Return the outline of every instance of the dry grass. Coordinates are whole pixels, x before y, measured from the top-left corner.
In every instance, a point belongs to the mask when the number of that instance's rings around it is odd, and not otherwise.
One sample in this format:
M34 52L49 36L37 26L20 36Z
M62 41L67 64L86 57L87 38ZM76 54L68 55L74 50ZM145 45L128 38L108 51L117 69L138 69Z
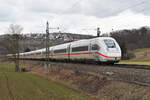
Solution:
M150 61L122 61L117 64L131 64L144 65L150 65Z
M139 60L144 61L150 61L150 48L145 48L141 49L137 49L133 51L131 51L135 54L135 58L131 60L135 61L133 60L137 61L141 61Z
M144 65L150 65L150 48L144 48L140 49L137 49L133 51L130 51L135 54L135 58L134 58L130 60L124 60L118 63L121 64L131 64Z
M112 84L109 85L104 87L101 93L103 94L101 94L104 98L104 100L150 100L150 87L144 87L136 85L126 83L118 82L113 81Z
M75 72L71 70L62 68L63 67L57 67L53 66L53 69L47 74L44 73L47 69L42 66L40 66L40 63L38 66L32 67L31 71L41 76L57 82L58 83L63 84L68 87L74 89L76 90L74 91L79 91L84 94L87 94L91 96L96 98L96 100L150 100L150 87L146 87L133 84L124 82L117 81L113 81L109 80L109 76L105 77L102 75L95 76L94 74L87 74L79 72ZM125 72L125 68L124 70L119 69L121 70L117 70L117 72L116 75L118 75L118 78L120 78L128 80L148 80L147 77L143 78L141 74L137 74L137 76L131 77L133 73L131 73L127 69L126 74L123 74L124 71ZM111 69L111 71L115 70L116 69ZM143 62L142 62L138 64L143 64ZM108 69L107 67L104 68ZM135 72L138 73L138 71ZM119 74L117 74L117 73L121 73ZM102 72L102 67L101 70ZM145 63L147 63L146 61ZM134 71L130 71L132 72ZM140 71L141 73L141 70Z

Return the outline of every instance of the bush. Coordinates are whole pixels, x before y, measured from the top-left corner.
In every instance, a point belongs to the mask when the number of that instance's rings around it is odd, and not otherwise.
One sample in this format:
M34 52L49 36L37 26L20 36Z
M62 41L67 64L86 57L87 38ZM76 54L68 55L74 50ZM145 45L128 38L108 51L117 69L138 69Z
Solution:
M21 68L21 72L27 72L26 68Z

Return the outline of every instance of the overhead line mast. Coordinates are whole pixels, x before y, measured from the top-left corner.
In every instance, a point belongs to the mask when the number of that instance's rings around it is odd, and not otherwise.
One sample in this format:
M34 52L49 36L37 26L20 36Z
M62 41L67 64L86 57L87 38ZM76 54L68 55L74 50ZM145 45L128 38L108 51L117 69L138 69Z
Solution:
M46 29L46 55L47 67L49 63L49 22L47 20Z
M46 57L45 55L46 60L46 64L47 68L51 66L49 63L50 59L49 57L50 55L50 49L49 51L50 47L50 40L49 36L50 32L49 34L49 29L59 29L59 27L55 28L50 28L49 26L49 22L47 20L46 27L46 55L45 53ZM49 71L48 70L48 72L49 72Z

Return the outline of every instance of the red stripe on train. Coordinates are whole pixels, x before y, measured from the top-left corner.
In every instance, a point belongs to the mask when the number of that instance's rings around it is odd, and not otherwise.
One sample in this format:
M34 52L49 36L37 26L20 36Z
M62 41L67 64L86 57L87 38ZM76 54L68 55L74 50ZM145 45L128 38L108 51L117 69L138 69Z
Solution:
M117 57L118 56L106 56L98 52L94 52L97 53L99 55L100 55L107 58L121 58L121 56Z
M95 53L104 57L109 58L121 58L121 56L108 56L101 54L103 53L95 52L86 52L82 53L78 52L79 53L72 53L68 54L68 53L63 54L59 54L49 55L50 56L57 56L70 55L78 55L87 54L91 54ZM40 56L44 56L46 55L42 55Z

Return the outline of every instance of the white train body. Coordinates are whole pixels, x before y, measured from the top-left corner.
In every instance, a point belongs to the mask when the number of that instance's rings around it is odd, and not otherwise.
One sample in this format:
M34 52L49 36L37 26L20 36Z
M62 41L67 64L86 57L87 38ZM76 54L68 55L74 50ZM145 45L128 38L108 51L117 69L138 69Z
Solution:
M97 37L99 38L88 39L76 41L59 45L54 46L50 47L49 46L50 51L49 54L49 58L52 59L73 60L92 60L102 62L117 62L121 60L121 50L118 44L115 39L114 39L110 37ZM29 52L24 53L20 53L20 57L22 58L35 59L44 59L46 55L46 50L45 48L43 49L37 50Z

